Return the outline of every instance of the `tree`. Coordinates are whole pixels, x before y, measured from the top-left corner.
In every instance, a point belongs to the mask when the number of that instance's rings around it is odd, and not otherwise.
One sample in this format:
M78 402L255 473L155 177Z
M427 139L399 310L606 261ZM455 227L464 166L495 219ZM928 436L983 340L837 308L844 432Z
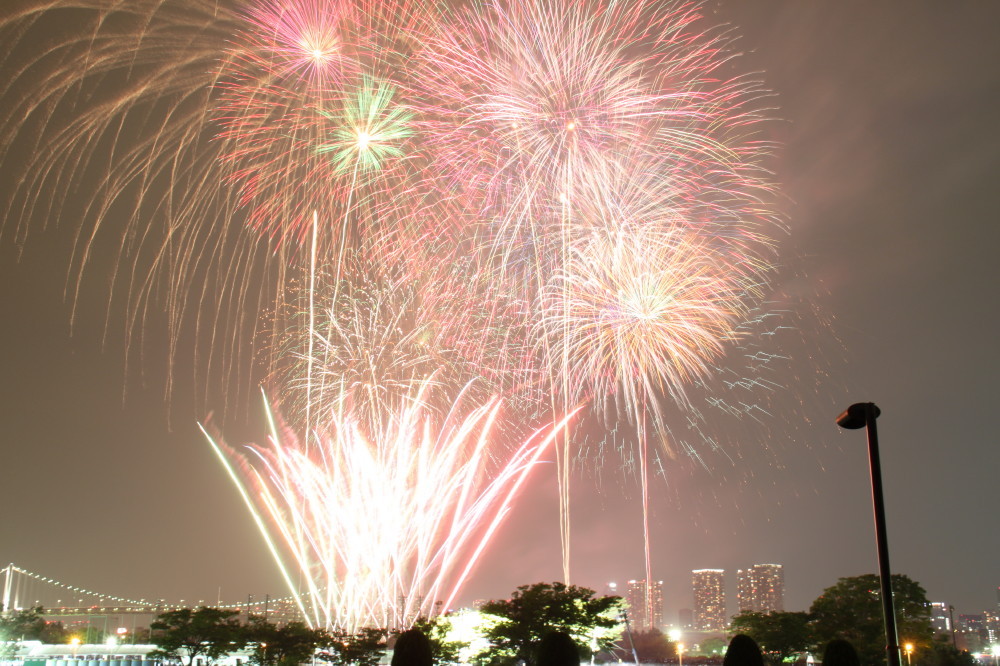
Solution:
M0 640L7 642L11 641L32 640L40 640L45 628L46 622L43 616L44 609L39 606L28 609L17 610L5 615L0 613Z
M879 579L877 575L870 574L854 577L842 578L833 586L826 589L812 604L810 612L813 617L814 642L820 647L835 638L845 638L855 647L863 664L878 664L886 662L886 647ZM924 588L905 575L895 574L891 582L899 638L924 647L930 645L932 635L929 606Z
M720 656L725 654L728 643L725 639L716 637L709 637L702 641L699 646L699 653L703 656L711 657Z
M317 656L322 660L337 666L346 666L352 664L358 666L377 666L382 658L386 645L386 630L376 628L365 628L356 634L338 633L328 634L325 642Z
M0 643L4 643L7 653L11 653L17 641L36 640L48 644L66 643L69 635L61 622L44 620L44 607L39 606L27 609L14 611L6 615L0 614Z
M45 626L45 621L42 615L42 606L29 609L15 611L5 614L0 611L0 659L11 659L19 641L30 640L38 640Z
M310 660L319 646L327 642L327 635L324 631L310 628L302 622L292 622L280 627L261 617L253 617L244 628L243 644L255 647L250 661L257 666L293 666Z
M745 612L733 617L730 631L735 634L746 634L755 640L767 658L778 664L795 655L807 651L812 644L811 618L809 614L804 612L773 612L769 613L753 612Z
M466 645L462 643L448 640L448 635L452 628L451 621L445 616L437 616L433 618L419 618L414 622L413 628L421 630L430 642L432 658L435 664L450 664L459 662L459 651Z
M44 644L61 644L65 643L69 640L70 632L60 621L47 621L42 631L37 640L41 641Z
M152 643L158 648L150 653L151 659L169 659L184 661L191 666L197 657L204 657L210 662L231 652L243 648L245 631L237 618L239 612L206 607L195 609L181 609L160 614L150 626Z
M520 586L509 599L489 601L481 607L482 613L494 616L496 621L484 632L492 647L484 656L488 659L501 662L524 660L529 666L535 663L535 653L542 638L548 631L561 631L570 635L580 648L581 658L588 658L595 643L598 650L611 648L621 633L620 620L623 603L620 597L595 597L594 590L556 582Z
M632 652L633 647L640 663L667 663L677 660L677 645L672 642L658 629L653 628L646 631L632 632L631 641L623 635L620 645L625 649L616 651L623 662L630 662L634 658Z

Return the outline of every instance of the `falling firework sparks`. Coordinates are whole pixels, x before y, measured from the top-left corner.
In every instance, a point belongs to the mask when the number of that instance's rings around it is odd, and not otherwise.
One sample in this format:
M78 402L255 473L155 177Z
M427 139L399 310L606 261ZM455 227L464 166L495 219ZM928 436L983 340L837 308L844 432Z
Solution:
M569 402L595 401L622 402L627 413L635 415L646 405L660 424L666 415L659 411L663 396L670 396L672 405L689 405L686 387L714 371L711 362L724 354L727 345L738 339L737 323L742 322L753 287L701 245L697 236L683 229L661 230L624 227L612 232L601 232L575 250L567 266L557 274L543 296L543 310L539 335L549 339L548 349L561 350L568 346L569 365L558 372L567 374L574 392L565 398ZM561 356L549 362L561 364Z
M489 291L489 284L474 285L475 273L468 274L449 264L448 271L435 274L433 290L406 273L394 277L383 274L356 257L350 257L339 281L325 270L315 276L287 308L285 333L279 336L276 367L266 384L272 388L278 412L294 427L308 430L308 412L319 414L348 410L364 424L375 424L407 403L416 387L428 381L438 390L450 395L462 390L467 399L483 403L496 393L511 393L506 411L516 413L519 421L534 422L537 405L530 404L542 398L530 364L534 356L519 325L524 315L516 303L506 303L502 297Z
M313 626L334 627L352 632L364 626L405 627L418 616L428 617L451 605L487 545L511 509L512 503L531 471L569 418L535 433L510 452L493 441L492 433L501 405L496 398L463 414L461 396L443 418L427 408L432 383L422 383L398 412L384 415L384 422L370 430L347 410L332 413L317 439L318 447L305 448L293 432L276 424L273 416L268 446L253 446L243 457L208 436L254 516L302 610ZM304 574L303 593L290 583L294 572Z

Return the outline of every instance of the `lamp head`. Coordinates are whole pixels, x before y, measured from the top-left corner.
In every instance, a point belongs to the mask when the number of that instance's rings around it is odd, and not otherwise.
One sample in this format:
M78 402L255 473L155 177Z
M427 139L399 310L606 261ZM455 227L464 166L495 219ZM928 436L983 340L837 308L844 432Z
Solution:
M875 419L880 415L881 411L874 403L855 403L837 417L836 421L839 426L846 429L859 429L865 427L867 423L867 413L870 408Z

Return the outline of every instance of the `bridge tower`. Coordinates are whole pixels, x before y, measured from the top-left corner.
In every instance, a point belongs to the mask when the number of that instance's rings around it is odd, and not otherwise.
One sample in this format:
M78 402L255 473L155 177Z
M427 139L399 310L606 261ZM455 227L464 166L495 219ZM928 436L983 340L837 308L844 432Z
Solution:
M4 575L4 581L2 603L2 607L0 607L0 611L5 612L9 612L11 608L10 601L12 586L12 581L14 570L14 566L12 563L7 565L3 571Z

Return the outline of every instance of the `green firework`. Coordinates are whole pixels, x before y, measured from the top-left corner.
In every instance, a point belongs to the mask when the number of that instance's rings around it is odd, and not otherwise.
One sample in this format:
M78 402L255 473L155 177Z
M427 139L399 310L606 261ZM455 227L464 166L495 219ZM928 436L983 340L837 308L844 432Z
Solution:
M331 160L339 172L357 170L363 173L378 171L382 169L388 159L403 156L402 141L413 135L413 130L408 124L413 115L403 107L394 103L395 89L385 83L374 81L366 77L354 94L350 96L341 114L335 114L320 110L321 114L337 123L337 127L332 133L331 141L319 145L316 149L317 154L331 154Z

